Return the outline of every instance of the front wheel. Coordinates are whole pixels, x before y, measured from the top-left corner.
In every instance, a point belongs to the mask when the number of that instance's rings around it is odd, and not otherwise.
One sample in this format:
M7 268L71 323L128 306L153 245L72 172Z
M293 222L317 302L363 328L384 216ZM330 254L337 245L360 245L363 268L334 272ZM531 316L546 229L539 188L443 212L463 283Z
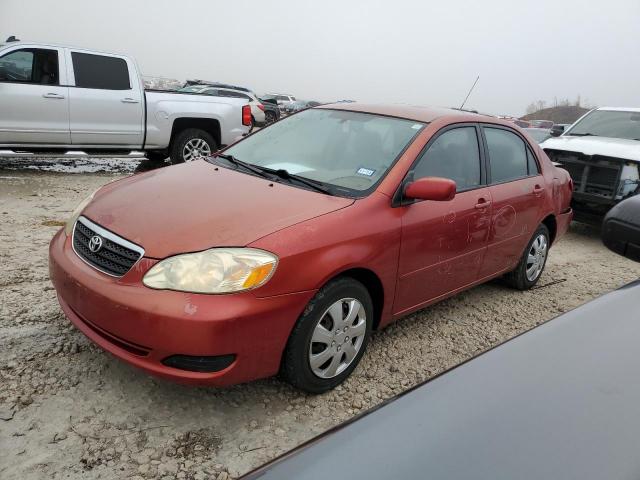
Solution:
M182 163L208 157L217 150L217 145L214 137L204 130L192 128L193 129L186 129L176 135L171 148L170 157L172 164Z
M545 267L550 244L550 237L548 228L542 223L535 232L530 240L516 269L505 276L505 279L510 286L520 290L527 290L533 287L538 281Z
M364 354L371 332L373 316L373 305L368 290L358 281L345 277L333 281L324 286L309 303L293 329L285 350L281 372L284 379L295 387L310 393L320 393L330 390L344 381L356 367Z

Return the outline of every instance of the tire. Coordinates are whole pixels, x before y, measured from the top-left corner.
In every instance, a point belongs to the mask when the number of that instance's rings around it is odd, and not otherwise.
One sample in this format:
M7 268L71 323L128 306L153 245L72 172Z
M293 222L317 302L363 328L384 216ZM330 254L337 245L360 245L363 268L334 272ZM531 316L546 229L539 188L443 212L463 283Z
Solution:
M189 128L178 133L173 140L170 152L171 163L174 164L182 163L200 158L203 158L213 153L218 149L217 144L213 136L204 130L193 128ZM188 144L192 146L193 156L187 156L189 149L185 150Z
M364 354L371 334L373 318L373 306L369 291L359 282L346 276L329 282L311 300L298 320L289 338L283 357L281 376L293 386L304 391L315 394L325 392L332 389L344 381L356 367ZM316 361L312 363L311 355L317 355ZM351 323L341 323L350 319ZM314 339L322 341L314 343Z
M519 290L527 290L532 288L537 283L543 272L546 262L550 245L550 237L548 228L542 223L534 233L525 250L516 268L505 276L505 281L512 287ZM544 249L541 245L540 242L544 242ZM536 257L533 262L531 257ZM532 268L535 264L536 268Z
M265 124L269 124L274 122L277 120L276 115L274 112L270 111L266 111L265 114Z

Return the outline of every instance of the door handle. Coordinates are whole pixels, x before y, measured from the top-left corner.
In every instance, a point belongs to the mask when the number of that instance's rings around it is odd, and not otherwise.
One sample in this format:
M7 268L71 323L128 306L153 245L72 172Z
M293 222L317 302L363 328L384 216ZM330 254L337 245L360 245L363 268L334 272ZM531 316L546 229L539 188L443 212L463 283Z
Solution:
M535 185L533 190L533 194L535 195L539 195L540 194L544 191L544 187L543 187L539 185Z
M491 207L491 201L480 198L475 206L476 209L484 209L489 207L490 205Z
M122 103L139 103L139 101L133 98L127 97L121 100Z
M63 99L65 98L64 95L59 94L55 93L46 93L42 95L44 97L42 98L59 99Z

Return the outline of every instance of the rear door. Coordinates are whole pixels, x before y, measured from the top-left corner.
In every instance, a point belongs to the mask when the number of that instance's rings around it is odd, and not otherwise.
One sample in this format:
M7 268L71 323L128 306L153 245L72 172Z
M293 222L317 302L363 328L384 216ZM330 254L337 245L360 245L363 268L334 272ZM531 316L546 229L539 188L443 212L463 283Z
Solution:
M493 275L515 266L521 257L527 244L537 227L543 212L543 203L541 199L545 185L538 163L527 142L516 131L507 127L485 124L482 128L489 168L489 181L493 207L491 226L487 251L481 273L482 277Z
M401 244L397 295L393 312L399 314L419 307L477 281L487 244L491 213L491 197L489 189L484 185L485 178L477 126L471 123L444 128L428 144L425 150L417 159L407 179L412 180L430 176L449 178L456 181L457 193L453 200L444 202L420 201L403 207Z
M25 46L5 51L0 58L0 144L10 145L14 144L38 144L65 145L70 144L68 102L68 88L66 84L65 59L63 49L53 47L39 48Z
M74 145L98 146L116 146L126 148L140 148L143 142L144 132L144 95L135 66L129 59L117 55L97 54L68 49L67 53L70 75L74 80L74 87L70 89L70 101L69 105L71 140Z

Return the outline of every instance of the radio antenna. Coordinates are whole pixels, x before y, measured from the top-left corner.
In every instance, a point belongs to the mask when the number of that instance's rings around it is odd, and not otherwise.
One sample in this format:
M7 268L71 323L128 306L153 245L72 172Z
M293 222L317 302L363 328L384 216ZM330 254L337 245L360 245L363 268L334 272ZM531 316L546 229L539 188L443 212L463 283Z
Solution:
M479 79L479 74L476 79L468 93L461 105L459 109L462 110L465 104L476 85Z

